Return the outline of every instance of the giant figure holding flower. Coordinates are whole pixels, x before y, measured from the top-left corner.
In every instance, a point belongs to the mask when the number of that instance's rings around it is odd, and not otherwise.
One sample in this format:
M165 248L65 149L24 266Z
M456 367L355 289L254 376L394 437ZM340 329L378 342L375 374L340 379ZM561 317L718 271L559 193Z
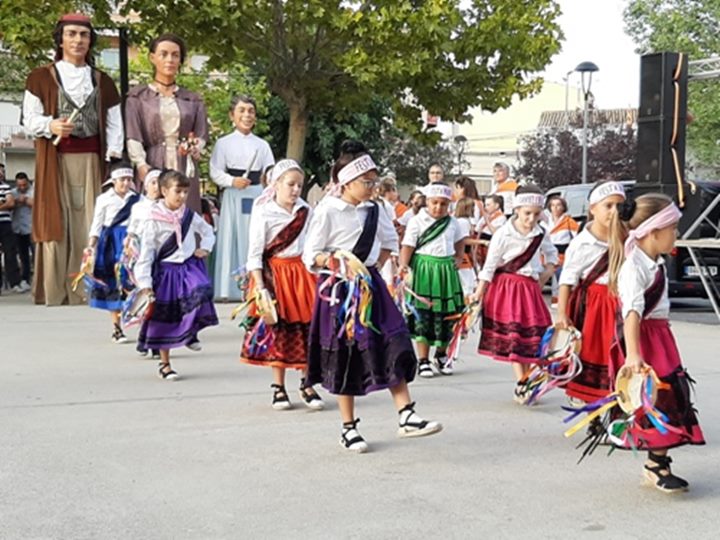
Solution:
M200 212L200 194L197 163L208 136L207 114L204 102L199 95L177 85L176 77L186 57L186 47L184 41L174 34L164 34L151 41L149 57L154 68L153 81L149 84L135 87L128 93L125 112L126 116L127 149L130 158L137 169L141 181L151 168L177 170L190 178L191 183L187 204L193 211Z

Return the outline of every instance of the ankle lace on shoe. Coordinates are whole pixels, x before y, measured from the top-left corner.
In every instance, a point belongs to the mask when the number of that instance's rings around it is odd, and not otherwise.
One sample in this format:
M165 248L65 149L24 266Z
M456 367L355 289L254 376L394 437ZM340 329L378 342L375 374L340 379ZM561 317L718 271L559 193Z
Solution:
M414 410L415 402L411 402L403 407L399 412L399 422L398 437L417 437L429 435L436 433L442 430L442 424L436 421L431 421L425 420L418 415Z
M169 363L161 362L158 365L159 368L158 373L159 377L164 380L169 380L171 381L179 379L179 375L174 371Z
M299 396L306 406L312 410L320 410L324 409L325 404L321 397L317 393L312 386L307 386L304 379L301 379L299 391Z
M418 363L418 376L425 378L431 378L435 376L432 366L428 358L421 358Z
M366 452L368 450L368 446L365 440L359 433L357 429L357 425L361 419L358 418L350 422L343 423L343 428L341 434L340 445L346 449L353 452L362 453Z
M286 390L284 386L272 383L270 387L274 389L272 400L272 408L276 410L287 410L293 407L289 399L289 397Z
M647 480L654 485L654 487L664 492L669 493L687 491L689 485L688 482L681 478L672 474L670 465L673 460L668 456L664 456L648 452L648 460L656 464L655 466L644 465L644 475Z

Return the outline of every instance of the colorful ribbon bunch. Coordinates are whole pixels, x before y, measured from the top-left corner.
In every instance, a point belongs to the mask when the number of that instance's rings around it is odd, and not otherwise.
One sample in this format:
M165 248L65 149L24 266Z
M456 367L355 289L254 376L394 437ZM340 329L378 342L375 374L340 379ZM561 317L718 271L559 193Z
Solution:
M432 307L432 301L415 293L411 288L413 281L412 269L404 269L394 276L390 288L390 292L396 305L406 321L411 317L419 320L419 314L415 305L412 299L416 300L429 308Z
M140 251L139 240L133 235L129 235L126 240L126 244L119 260L115 267L116 280L120 289L121 285L122 271L124 271L128 281L137 287L137 282L134 273L134 268L139 258Z
M456 320L453 329L453 334L446 352L448 360L448 364L452 366L454 362L459 356L461 342L466 339L470 331L477 331L481 320L481 312L482 304L479 302L472 302L465 307L461 314L448 317L447 320Z
M546 330L539 347L539 360L526 376L523 382L524 393L529 396L524 403L529 406L535 403L544 395L555 388L562 387L582 371L582 363L577 353L582 337L579 331L572 327L568 329L566 339L561 343L553 343L553 338L558 336L558 330L551 326Z
M354 255L350 252L338 249L328 260L328 269L321 272L327 275L319 289L319 294L322 300L329 302L331 306L338 305L337 316L340 328L338 338L344 336L351 340L370 329L377 333L381 332L373 326L371 319L372 313L372 277L363 263ZM346 293L343 302L340 298L340 286L346 287Z
M245 346L250 355L256 357L265 355L273 350L275 335L272 325L265 319L269 316L276 320L277 314L267 312L274 309L274 302L266 289L256 289L250 297L247 273L243 269L232 273L238 281L245 280L241 294L242 302L231 313L231 320L235 319L239 314L248 310L254 304L257 316L246 316L239 325L247 330L244 340Z
M275 338L275 334L271 326L268 325L262 317L258 317L256 322L246 329L246 333L244 341L245 349L251 357L261 357L273 350Z
M141 289L135 288L128 296L123 305L121 314L123 325L127 328L135 325L140 324L151 317L153 311L155 299L153 293L145 289Z
M72 290L76 291L80 283L83 282L88 290L92 288L96 284L107 288L107 285L103 281L96 278L93 274L95 262L94 252L89 248L84 251L79 273L69 275L73 279L72 284Z
M628 377L622 372L617 377L616 390L607 396L578 409L563 407L563 409L572 413L563 422L569 423L585 412L587 416L568 429L565 433L566 438L572 436L585 426L589 426L587 437L577 447L586 446L579 461L594 451L601 444L608 441L613 444L608 454L616 447L631 448L635 453L643 440L644 429L639 422L645 417L663 435L670 433L682 433L679 429L669 425L668 417L654 405L657 390L667 390L671 386L662 382L651 368L646 368L641 374ZM635 377L640 377L639 384Z
M244 302L248 299L249 289L250 275L245 266L242 266L237 269L231 273L231 275L235 281L237 286L241 293L240 301Z

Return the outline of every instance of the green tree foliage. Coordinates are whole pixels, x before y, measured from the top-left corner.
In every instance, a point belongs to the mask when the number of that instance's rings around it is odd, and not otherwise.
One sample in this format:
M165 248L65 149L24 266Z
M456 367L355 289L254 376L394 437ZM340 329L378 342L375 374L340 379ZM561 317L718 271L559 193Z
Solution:
M209 55L211 67L224 71L240 62L265 75L270 90L284 102L288 111L287 155L302 159L308 130L316 114L327 109L335 111L358 111L375 97L390 100L396 125L413 135L421 133L420 111L424 108L447 120L462 120L469 107L478 106L489 112L509 105L513 95L526 96L538 90L541 81L537 75L559 49L558 4L553 0L380 0L349 2L337 0L241 0L194 2L188 0L128 0L119 4L124 15L134 11L142 15L130 28L134 43L146 43L151 36L170 29L183 36L193 50ZM22 56L37 58L50 47L49 30L60 12L76 7L92 12L97 26L112 26L109 1L91 0L84 2L15 0L0 3L0 38Z
M626 29L637 44L637 52L643 54L652 52L671 51L682 52L697 60L717 55L720 50L720 3L716 0L630 0L624 14ZM688 147L698 164L720 168L720 96L720 81L695 81L690 83L688 94L688 107L695 119L688 125L687 134Z

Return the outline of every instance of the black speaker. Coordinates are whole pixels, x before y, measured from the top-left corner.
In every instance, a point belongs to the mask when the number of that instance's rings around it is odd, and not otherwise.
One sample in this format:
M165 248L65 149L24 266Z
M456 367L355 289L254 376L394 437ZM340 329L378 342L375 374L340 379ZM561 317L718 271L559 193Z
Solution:
M637 179L638 183L659 184L677 184L677 170L684 181L687 102L687 86L688 56L678 53L664 52L641 56L641 77L640 100L638 115L638 134Z

